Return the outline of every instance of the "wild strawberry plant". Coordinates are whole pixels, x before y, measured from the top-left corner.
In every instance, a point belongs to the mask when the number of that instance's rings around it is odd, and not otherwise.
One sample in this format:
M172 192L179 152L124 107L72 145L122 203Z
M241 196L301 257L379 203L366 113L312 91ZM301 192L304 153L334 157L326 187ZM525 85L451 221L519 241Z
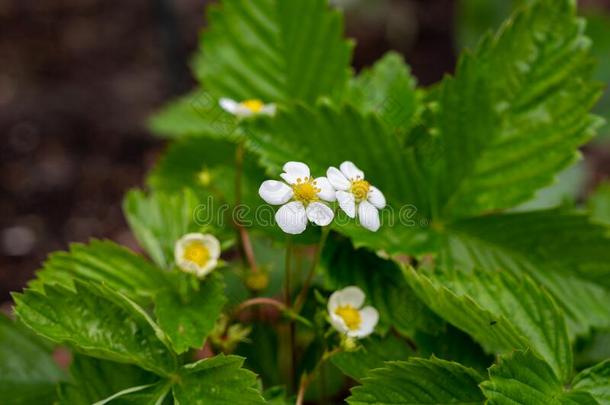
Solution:
M570 0L537 0L516 12L497 33L485 36L474 50L463 53L455 73L430 88L419 88L402 58L392 52L358 75L349 67L353 44L342 36L342 16L322 0L224 0L209 9L209 23L192 66L201 87L161 111L151 122L152 130L172 141L148 179L146 191L133 190L124 199L125 216L144 253L136 253L109 241L93 241L50 256L26 290L13 294L18 324L4 319L0 325L0 391L3 403L274 404L332 403L367 404L610 404L610 368L607 332L610 328L610 194L605 187L591 200L592 213L572 206L527 211L522 205L578 158L578 149L593 136L602 119L589 113L603 90L591 77L590 42ZM73 358L69 373L59 370L49 355L55 343L70 349Z

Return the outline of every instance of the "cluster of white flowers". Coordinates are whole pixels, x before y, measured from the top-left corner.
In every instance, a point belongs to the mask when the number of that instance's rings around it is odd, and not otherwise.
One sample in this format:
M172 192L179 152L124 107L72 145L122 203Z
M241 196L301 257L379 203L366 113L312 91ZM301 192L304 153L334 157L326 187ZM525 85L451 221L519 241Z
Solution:
M259 194L263 200L272 205L282 205L274 217L282 230L289 234L300 234L305 230L308 220L319 226L325 226L330 224L334 217L334 211L325 203L338 201L340 208L351 218L358 218L362 226L372 231L376 231L380 228L379 210L384 208L386 204L383 194L375 187L365 180L364 173L351 162L347 161L340 164L340 169L331 166L327 171L327 177L311 177L309 166L300 162L288 162L283 167L284 172L280 175L284 181L268 180L263 182L259 189Z

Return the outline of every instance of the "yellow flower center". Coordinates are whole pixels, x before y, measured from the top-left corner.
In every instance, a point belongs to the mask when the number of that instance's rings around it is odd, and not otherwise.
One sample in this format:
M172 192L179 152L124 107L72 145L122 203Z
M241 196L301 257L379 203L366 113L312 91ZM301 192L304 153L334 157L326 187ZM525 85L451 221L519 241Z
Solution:
M188 244L185 248L184 253L184 259L194 263L198 266L203 266L209 261L210 257L210 253L208 249L204 244L199 241L193 241Z
M264 103L261 100L257 99L250 99L245 101L244 102L243 100L242 105L249 110L254 113L258 113L261 112L264 107Z
M350 305L345 305L339 306L335 309L335 314L342 318L345 324L349 330L357 330L360 326L362 320L359 311Z
M351 186L350 191L354 195L356 202L360 202L367 199L370 188L370 183L363 179L358 179L351 182Z
M310 203L318 200L318 194L321 190L317 185L316 181L310 177L305 177L304 179L298 178L297 183L292 185L295 200L299 201L306 205Z

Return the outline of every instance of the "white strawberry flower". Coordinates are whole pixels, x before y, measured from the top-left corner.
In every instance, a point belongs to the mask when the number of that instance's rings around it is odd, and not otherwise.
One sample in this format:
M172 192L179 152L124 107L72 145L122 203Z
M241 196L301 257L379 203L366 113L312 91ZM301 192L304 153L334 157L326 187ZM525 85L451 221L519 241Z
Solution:
M176 265L184 272L195 274L198 278L203 278L213 270L217 265L221 250L220 244L217 238L210 234L190 233L181 237L175 244L174 253Z
M221 98L219 101L220 106L226 111L240 118L244 118L256 115L267 115L271 116L275 115L276 109L276 105L273 103L266 104L258 99L250 99L240 102L227 98Z
M365 296L364 292L359 288L355 286L350 286L337 291L330 296L327 307L332 326L340 333L352 338L363 338L369 335L374 331L379 319L379 315L377 310L370 306L363 307Z
M310 169L306 164L299 162L288 162L283 167L284 172L280 175L284 181L268 180L263 182L259 189L259 194L264 201L272 205L281 205L275 216L276 222L285 233L292 234L300 234L305 230L308 220L320 226L328 226L334 218L334 211L321 201L335 201L335 191L326 177L313 178L310 174Z
M362 226L374 232L380 228L379 210L386 206L386 201L384 196L379 189L378 189L365 180L364 172L359 169L351 161L345 161L340 166L340 170L334 167L330 167L327 171L327 178L335 189L337 189L336 198L341 208L350 218L354 218L358 217Z

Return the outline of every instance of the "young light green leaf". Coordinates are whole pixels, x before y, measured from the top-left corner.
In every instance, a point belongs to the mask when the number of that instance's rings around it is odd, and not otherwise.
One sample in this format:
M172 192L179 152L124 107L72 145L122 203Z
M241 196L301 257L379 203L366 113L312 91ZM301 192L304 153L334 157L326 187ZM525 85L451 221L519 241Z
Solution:
M159 325L168 336L176 353L182 353L191 348L201 348L207 336L214 327L216 321L226 301L224 294L224 284L219 274L213 273L201 282L197 291L192 288L183 296L173 289L168 289L159 293L156 298L155 312Z
M137 239L157 265L165 269L171 268L174 258L174 243L185 234L199 230L201 226L196 223L196 218L199 201L193 192L188 189L184 189L180 192L174 193L153 192L148 195L139 190L132 190L124 197L123 209L129 224Z
M610 403L610 360L607 360L592 367L582 371L577 375L572 382L572 387L574 390L585 391L592 395L600 404Z
M507 273L490 274L482 271L477 271L476 276L462 272L454 272L450 275L430 278L418 273L411 268L407 268L404 273L414 291L439 315L458 328L468 333L491 352L506 352L516 348L525 349L529 347L547 361L558 376L565 381L572 371L572 352L563 315L548 294L540 289L528 278L520 280Z
M242 367L243 358L236 356L225 356L221 355L199 361L185 366L181 369L179 382L173 386L173 393L176 403L198 405L214 404L219 405L232 405L236 404L251 405L266 404L257 386L256 375Z
M74 290L74 280L92 281L102 283L115 290L120 292L141 303L148 303L156 291L165 287L165 279L160 269L129 250L112 242L92 240L89 245L79 244L72 244L69 252L58 252L51 255L37 275L37 279L30 282L29 287L42 293L45 285L57 284Z
M344 91L348 77L351 46L349 42L343 39L343 24L341 15L329 7L326 0L223 0L220 5L211 7L208 13L209 26L202 38L201 49L195 60L194 66L195 74L205 88L215 97L226 97L241 101L247 99L260 99L266 102L276 102L292 100L314 101L321 96L337 96Z
M76 280L73 290L59 285L44 285L44 292L29 289L22 293L13 295L16 305L15 310L20 319L29 327L41 335L55 342L69 344L78 350L91 356L123 363L134 364L162 376L168 375L176 368L176 358L158 337L158 328L144 315L144 311L109 287L92 285Z
M352 396L346 400L351 405L359 405L374 404L379 405L470 404L483 404L484 398L478 384L482 381L482 377L475 371L459 364L434 358L428 359L413 358L408 361L398 361L386 362L384 367L372 370L363 381L363 385L352 389Z
M481 383L481 388L488 399L488 405L512 405L517 404L540 405L600 405L588 392L580 390L566 392L561 382L546 362L537 357L530 351L517 351L510 356L501 359L499 364L489 368L490 380Z
M50 348L28 330L0 314L0 398L11 401L13 405L28 405L38 403L52 403L56 396L55 388L57 383L63 379L64 375L53 359Z

